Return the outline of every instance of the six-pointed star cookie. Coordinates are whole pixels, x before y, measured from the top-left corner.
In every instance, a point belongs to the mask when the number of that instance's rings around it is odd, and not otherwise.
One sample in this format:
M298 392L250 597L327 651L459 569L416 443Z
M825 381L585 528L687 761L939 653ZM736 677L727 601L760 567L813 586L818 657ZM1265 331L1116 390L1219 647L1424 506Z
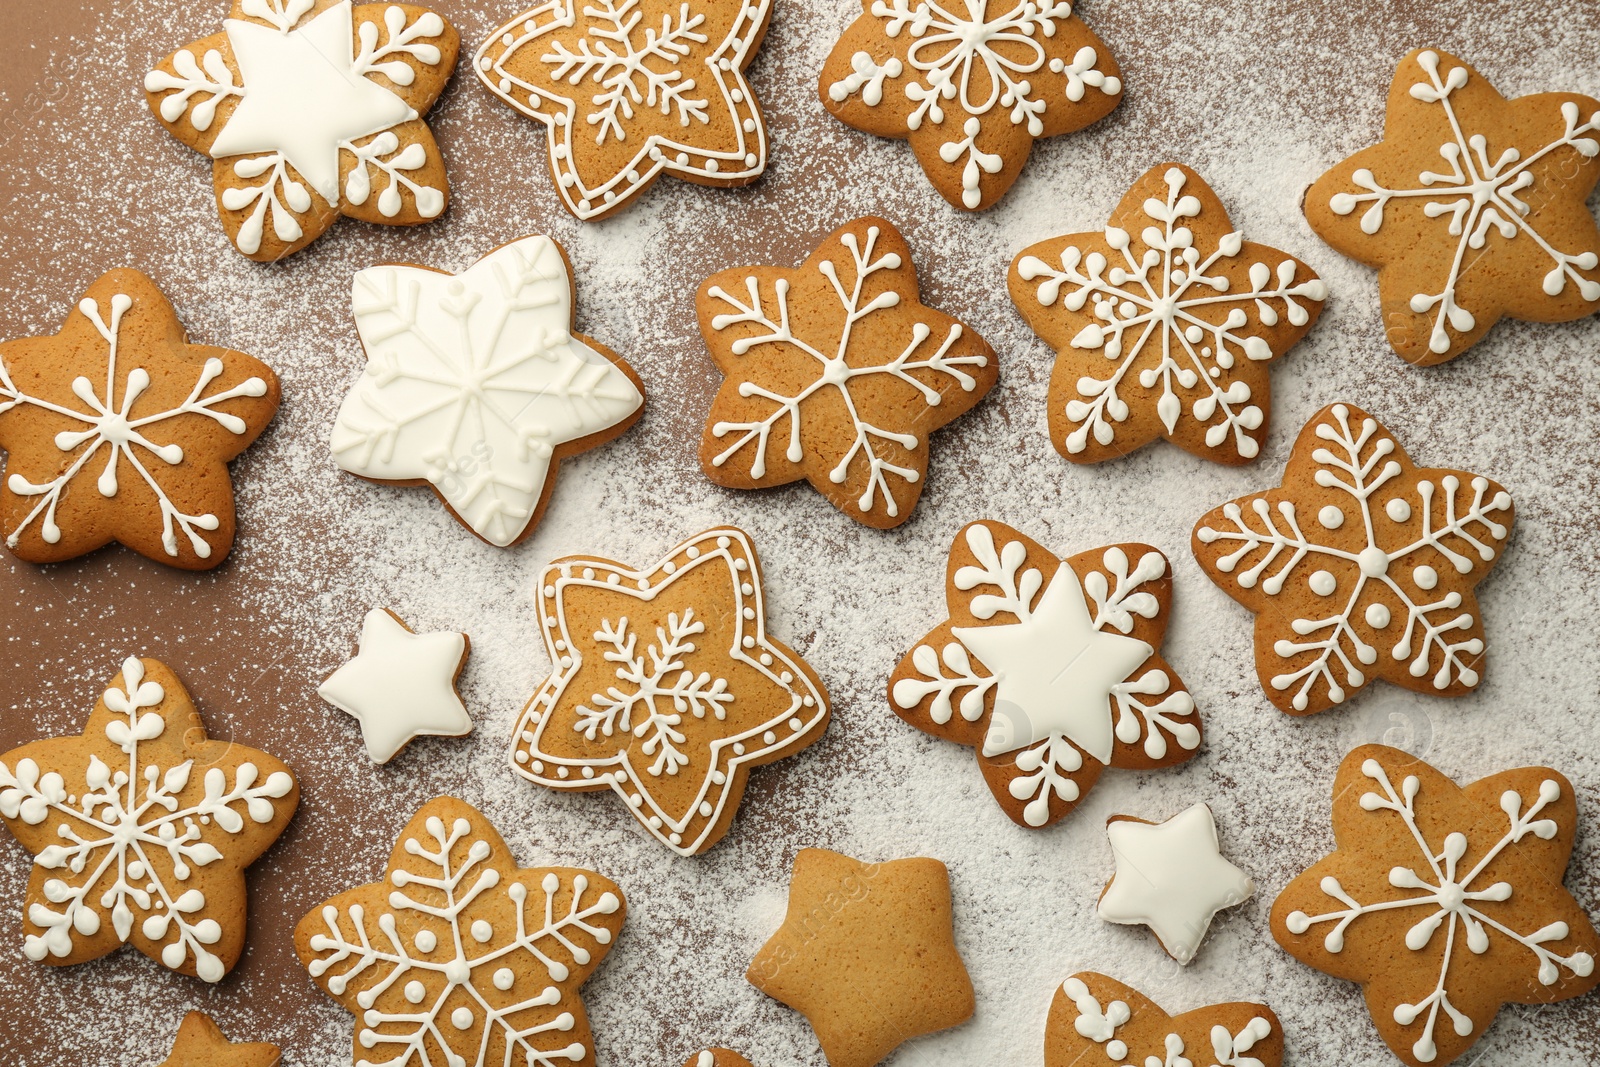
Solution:
M1011 298L1027 322L1058 353L1049 393L1049 425L1053 445L1069 460L1086 464L1118 457L1162 436L1198 456L1221 463L1242 464L1256 457L1267 434L1271 404L1269 364L1303 337L1319 317L1328 288L1305 264L1268 246L1243 242L1214 191L1190 168L1166 163L1147 172L1124 197L1103 234L1076 234L1037 243L1017 255L1009 276Z
M35 859L26 899L23 952L30 960L57 965L77 964L107 955L126 943L170 969L216 983L236 964L245 940L246 890L243 871L283 833L298 804L298 787L287 768L275 758L235 742L210 740L188 694L172 671L156 660L129 658L94 708L82 735L37 741L0 756L0 818Z
M414 633L395 614L384 609L372 609L365 617L356 656L342 666L317 689L320 696L358 720L369 757L376 763L386 763L418 736L464 737L474 726L454 685L470 654L468 635L454 632Z
M1347 755L1334 782L1333 829L1337 850L1294 879L1272 906L1272 935L1294 957L1324 973L1361 983L1375 1024L1394 1054L1413 1067L1448 1064L1466 1052L1486 1030L1504 1003L1548 1004L1582 995L1600 984L1595 965L1600 936L1562 883L1571 852L1577 815L1573 786L1557 771L1536 767L1502 772L1462 788L1432 767L1397 749L1369 744Z
M626 911L620 888L595 872L568 868L519 869L500 835L480 812L458 799L443 796L423 806L399 835L383 880L337 895L303 918L295 932L296 952L316 983L357 1017L352 1062L498 1067L508 1064L594 1067L593 1037L578 990L609 952L622 927Z
M1213 1005L1172 1017L1138 991L1104 975L1085 971L1068 979L1054 996L1048 1016L1045 1043L1045 1067L1085 1067L1089 1064L1206 1064L1224 1067L1280 1067L1285 1047L1280 1021L1267 1005L1241 1002Z
M1217 912L1244 902L1255 892L1250 876L1222 857L1212 811L1202 802L1158 825L1129 816L1115 816L1108 822L1108 834L1115 857L1116 872L1103 891L1097 907L1099 917L1113 923L1149 926L1171 957L1186 965L1193 959Z
M1036 139L1074 132L1108 115L1121 100L1121 72L1106 45L1078 18L1068 0L861 0L864 11L839 39L821 72L819 90L823 106L848 125L878 136L907 140L933 185L952 205L979 211L996 203L1018 178Z
M280 1048L274 1044L262 1042L230 1042L207 1014L192 1010L183 1018L169 1056L159 1067L274 1067L280 1060Z
M156 561L195 571L219 565L231 549L235 528L233 495L226 464L254 441L275 415L281 391L272 370L244 353L189 343L172 307L152 280L137 271L119 268L94 282L56 335L0 343L0 446L8 452L7 476L0 492L0 519L8 548L29 562L46 563L71 559L115 540Z
M921 303L909 246L890 223L864 217L838 230L799 268L756 267L724 271L703 283L697 301L701 329L714 361L726 378L711 407L700 451L702 469L716 483L741 490L779 486L805 478L838 509L866 525L887 530L908 520L921 494L928 466L928 434L970 410L998 380L995 352L969 327Z
M1287 714L1306 715L1340 704L1377 677L1422 693L1460 697L1478 686L1484 662L1484 633L1474 589L1494 567L1510 536L1515 512L1509 494L1489 479L1458 471L1417 467L1379 421L1351 405L1335 404L1316 414L1300 434L1278 488L1236 500L1210 512L1195 527L1192 550L1210 578L1256 615L1256 666L1268 698Z
M352 4L351 0L235 0L223 32L188 45L165 60L143 79L149 105L169 132L185 144L212 157L221 223L239 251L255 260L272 262L298 251L319 237L339 215L393 225L414 225L438 217L447 207L448 189L443 158L423 118L453 72L459 49L459 34L435 12L408 4Z
M598 219L626 207L664 172L700 185L730 187L751 184L765 171L768 133L744 71L760 46L771 16L772 0L547 0L497 30L479 49L473 66L482 82L508 105L547 126L550 168L563 205L580 219Z
M1305 214L1315 230L1337 250L1378 269L1384 330L1396 354L1423 367L1454 359L1479 341L1502 316L1537 322L1564 322L1600 311L1600 231L1586 204L1600 173L1600 101L1573 93L1546 93L1506 101L1481 74L1459 58L1433 50L1418 50L1399 63L1390 93L1383 141L1341 163L1315 183L1304 198Z
M341 406L331 437L331 451L342 468L364 478L392 484L430 486L454 516L482 540L502 548L516 543L532 533L550 500L561 460L617 438L643 414L644 388L636 373L613 350L576 333L576 286L563 248L547 237L530 236L497 248L459 276L415 266L393 265L363 269L353 280L353 310L369 364Z
M829 720L829 701L819 678L797 654L768 635L759 562L746 533L724 526L688 539L654 566L640 571L599 557L573 556L554 561L541 573L537 601L545 645L555 669L525 708L514 733L511 766L519 775L548 788L583 791L614 790L655 838L682 855L704 852L727 832L744 790L749 770L795 753L820 738Z
M907 1040L961 1024L973 1016L974 989L954 942L949 875L944 863L923 857L870 864L824 849L804 849L795 858L785 922L752 960L746 977L759 990L807 1016L831 1067L873 1067Z
M1008 525L983 520L966 526L955 538L946 574L950 617L904 657L889 681L889 702L900 718L932 735L978 748L981 771L1006 814L1020 825L1037 828L1052 824L1074 808L1108 766L1142 769L1171 766L1193 757L1202 737L1193 699L1158 653L1172 602L1167 558L1147 545L1127 544L1086 552L1064 561Z

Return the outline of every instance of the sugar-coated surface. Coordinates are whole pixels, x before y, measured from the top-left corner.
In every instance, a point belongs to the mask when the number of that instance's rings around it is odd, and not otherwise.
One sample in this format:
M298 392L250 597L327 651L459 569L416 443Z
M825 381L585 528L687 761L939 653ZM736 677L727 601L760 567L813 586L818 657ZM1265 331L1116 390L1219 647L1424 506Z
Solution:
M252 872L248 955L220 988L170 974L131 951L64 971L25 962L19 922L29 860L8 837L0 847L0 1060L32 1067L143 1067L161 1059L184 1009L207 1007L233 1037L278 1041L290 1067L348 1063L353 1017L314 988L292 956L292 924L330 894L377 877L398 829L429 796L451 792L483 808L523 862L592 865L625 887L632 912L620 943L585 992L604 1066L674 1067L703 1045L741 1047L759 1067L819 1067L824 1062L806 1022L743 981L747 961L780 921L794 852L817 844L869 859L933 855L951 866L958 941L978 989L975 1021L903 1048L892 1067L1038 1066L1049 999L1070 972L1097 968L1136 986L1174 1012L1225 999L1268 999L1285 1023L1292 1064L1388 1065L1356 986L1316 974L1275 947L1265 922L1275 892L1331 847L1328 788L1341 755L1366 740L1404 740L1460 781L1528 763L1559 767L1579 789L1580 831L1568 884L1586 909L1600 909L1599 570L1594 561L1600 323L1500 325L1479 348L1444 368L1417 371L1388 352L1378 321L1375 274L1324 247L1298 212L1301 191L1327 167L1378 138L1392 65L1413 46L1437 45L1472 60L1508 96L1561 88L1600 96L1600 31L1589 1L1086 0L1079 9L1126 66L1126 103L1102 126L1042 144L1012 194L984 216L958 215L930 189L906 145L854 133L822 112L814 75L858 0L781 0L753 79L773 129L772 168L755 188L728 193L662 180L635 209L601 225L574 223L551 191L539 128L497 103L462 69L431 118L450 163L456 201L440 223L405 233L344 221L308 251L270 268L232 252L214 216L208 164L161 131L137 90L141 73L173 48L219 29L222 0L84 0L34 18L60 36L0 44L0 56L36 72L0 99L0 337L49 332L102 269L137 264L165 286L195 339L251 351L281 374L286 400L276 425L235 467L241 535L233 560L211 576L176 575L116 548L56 569L0 563L0 747L74 731L125 654L156 654L187 678L212 731L276 753L301 774L304 802L290 833ZM546 559L581 551L646 565L686 535L720 522L748 529L762 553L773 629L816 667L834 694L835 722L822 743L755 775L733 832L706 857L680 860L646 837L610 794L559 796L514 779L505 764L510 723L550 666L537 638L530 583ZM1300 722L1270 708L1253 674L1250 617L1201 576L1186 548L1192 522L1214 504L1276 482L1293 435L1316 409L1341 398L1383 416L1418 461L1492 474L1516 496L1520 518L1512 550L1481 591L1492 663L1476 695L1446 704L1377 684L1352 705ZM1273 435L1259 464L1225 470L1160 444L1098 469L1068 466L1046 440L1044 399L1052 358L1009 306L1003 274L1016 249L1051 234L1097 229L1138 174L1170 158L1192 164L1214 185L1247 237L1300 255L1332 286L1322 323L1277 369ZM579 269L580 328L628 357L651 390L646 417L626 438L568 464L544 524L521 548L501 552L472 539L426 491L378 488L338 472L326 444L337 405L364 362L347 307L351 273L377 261L409 261L458 270L503 241L534 231L562 240ZM1165 651L1200 703L1209 737L1199 758L1171 772L1110 772L1076 814L1045 833L1015 828L988 796L970 750L924 737L890 714L883 683L900 656L943 614L943 566L950 537L977 516L1009 521L1064 554L1119 540L1148 540L1175 559L1176 611ZM805 486L749 495L712 487L693 454L717 378L692 322L692 291L714 269L763 262L794 263L839 222L870 212L899 223L914 247L927 301L965 319L1001 352L1002 383L976 411L934 438L929 487L913 521L887 534L856 526ZM1093 904L1113 865L1103 823L1113 812L1163 819L1200 800L1214 807L1226 854L1257 878L1257 898L1222 917L1191 967L1178 969L1144 930L1101 923ZM462 629L473 641L462 689L479 728L468 740L426 739L383 768L366 761L356 723L315 698L315 684L345 659L369 607L391 607L417 629ZM1472 1055L1487 1065L1576 1065L1600 1060L1600 1000L1508 1010ZM436 0L473 50L517 4Z

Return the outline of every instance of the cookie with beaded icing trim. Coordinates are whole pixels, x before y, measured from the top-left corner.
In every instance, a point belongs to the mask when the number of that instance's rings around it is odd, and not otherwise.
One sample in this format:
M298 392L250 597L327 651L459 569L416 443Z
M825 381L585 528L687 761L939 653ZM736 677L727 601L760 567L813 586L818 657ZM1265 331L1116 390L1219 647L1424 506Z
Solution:
M579 219L598 220L628 207L664 173L700 185L729 188L751 184L765 171L769 137L759 105L744 73L764 39L772 15L772 0L547 0L500 27L481 45L473 64L480 81L505 104L546 126L549 166L562 205Z
M749 535L733 527L717 527L688 539L651 567L639 570L598 556L568 556L546 565L537 585L537 604L545 647L555 669L526 706L514 730L510 765L518 775L547 788L585 792L613 790L652 837L682 856L703 852L727 834L752 769L795 754L821 737L830 719L829 699L820 679L800 656L769 633L759 560Z
M329 441L334 460L347 472L380 484L429 487L461 524L483 541L501 548L517 544L532 534L550 503L562 461L621 437L642 417L646 394L639 376L618 353L577 331L577 287L571 263L559 242L529 235L492 250L459 275L406 263L362 269L353 280L352 309L368 363L342 404Z
M169 1056L159 1067L273 1067L280 1061L281 1051L277 1045L265 1042L230 1042L210 1016L200 1011L191 1011L182 1020Z
M739 1053L723 1048L715 1048L700 1051L687 1060L683 1067L752 1067L751 1062Z
M234 0L223 31L179 49L146 75L143 83L150 108L162 125L182 143L211 157L220 221L236 249L253 260L271 263L299 251L321 236L341 215L384 225L417 225L439 217L448 207L449 187L443 158L424 117L444 88L457 62L459 33L433 10L409 4L355 3L350 0Z
M1256 614L1255 645L1257 671L1269 701L1288 714L1308 716L1343 703L1376 678L1428 695L1463 696L1478 687L1485 664L1484 628L1474 589L1496 566L1511 536L1515 512L1510 494L1487 478L1455 470L1417 467L1392 433L1366 412L1347 404L1333 404L1314 416L1299 435L1278 487L1225 504L1204 516L1195 527L1192 546L1202 570L1234 599Z
M1572 93L1544 93L1507 100L1468 62L1434 49L1418 49L1400 61L1389 92L1383 140L1335 166L1309 188L1302 206L1313 229L1335 249L1378 270L1383 331L1395 352L1409 362L1425 367L1451 361L1479 342L1502 317L1538 322L1566 322L1600 312L1600 228L1586 203L1600 175L1600 100Z
M826 61L819 79L819 96L825 108L842 122L866 133L908 141L932 186L953 206L968 211L984 210L1000 200L1020 175L1036 140L1077 131L1107 116L1121 102L1122 74L1108 47L1074 13L1074 4L1061 0L862 0L863 13L846 29Z
M1465 1055L1488 1028L1504 1003L1551 1004L1586 994L1600 984L1600 934L1563 884L1576 831L1577 803L1573 785L1557 771L1537 766L1505 771L1461 787L1431 766L1398 749L1369 744L1347 754L1334 778L1332 818L1336 850L1293 879L1273 904L1270 922L1273 937L1296 959L1324 973L1360 983L1377 1030L1394 1054L1411 1067L1441 1067Z
M1092 1063L1119 1065L1188 1063L1200 1067L1281 1067L1285 1041L1279 1019L1267 1005L1241 1002L1214 1005L1171 1016L1139 991L1099 973L1085 972L1070 977L1054 995L1046 1025L1045 1067L1080 1067Z
M265 364L241 352L190 343L172 305L153 280L133 269L116 269L97 279L68 315L59 334L0 343L0 448L7 450L6 477L0 489L0 524L7 546L20 558L35 563L62 562L116 541L157 562L191 571L216 567L229 555L236 531L234 500L227 464L255 441L276 414L281 394L277 378Z

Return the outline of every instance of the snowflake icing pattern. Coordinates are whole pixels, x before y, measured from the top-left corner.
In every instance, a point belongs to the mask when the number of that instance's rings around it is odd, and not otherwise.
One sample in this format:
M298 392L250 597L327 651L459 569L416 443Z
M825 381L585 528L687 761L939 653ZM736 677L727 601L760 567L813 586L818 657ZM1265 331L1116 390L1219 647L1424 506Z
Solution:
M1385 272L1385 306L1402 306L1431 322L1415 337L1408 331L1389 331L1397 352L1427 366L1452 359L1474 344L1513 303L1530 308L1540 293L1547 299L1535 317L1542 321L1562 321L1591 315L1600 304L1600 280L1585 274L1600 268L1600 235L1584 204L1600 170L1592 161L1600 154L1600 103L1580 95L1548 94L1507 103L1478 72L1454 57L1425 49L1400 64L1390 106L1392 128L1405 116L1419 138L1441 135L1442 170L1423 170L1408 180L1398 172L1416 166L1410 143L1398 137L1363 152L1318 181L1306 201L1325 205L1337 217L1359 216L1360 236L1310 215L1322 236L1350 255L1397 270ZM1385 263L1370 239L1382 234L1388 213L1401 211L1425 236ZM1389 294L1388 287L1420 272L1412 266L1421 257L1449 262L1440 290ZM1582 250L1557 249L1550 234L1576 225L1589 247ZM1468 299L1461 296L1478 260L1487 257L1510 263L1515 273L1492 269L1480 272ZM1536 287L1509 298L1505 286L1518 287L1523 267L1537 272L1548 268ZM1537 130L1544 143L1506 143ZM1492 127L1501 114L1507 124L1502 133ZM1416 219L1415 204L1428 221ZM1508 245L1491 244L1496 235Z
M28 924L23 953L34 961L77 963L101 956L129 942L167 967L217 983L232 966L243 948L243 924L229 918L226 927L207 911L217 898L243 899L242 870L284 830L296 807L299 795L293 777L275 759L240 745L206 740L183 687L162 664L130 657L94 712L83 737L39 742L11 752L0 763L0 815L34 857L39 873L29 891ZM72 746L71 768L55 754L65 744ZM76 745L81 739L89 750L86 763Z
M1134 185L1103 234L1054 238L1019 253L1010 279L1014 301L1030 325L1061 352L1051 398L1062 392L1075 398L1051 409L1052 438L1063 455L1081 463L1121 456L1163 431L1169 439L1206 458L1232 463L1255 459L1265 436L1270 382L1265 366L1309 331L1327 296L1327 285L1296 259L1266 246L1243 242L1210 188L1194 171L1175 166L1155 168ZM1136 413L1147 431L1118 429ZM1160 426L1148 422L1152 408Z
M1571 784L1544 776L1532 801L1524 797L1514 772L1488 779L1464 791L1436 771L1396 750L1371 745L1348 755L1341 781L1354 765L1375 787L1338 802L1351 809L1345 820L1395 817L1406 830L1400 836L1366 835L1295 879L1274 907L1275 920L1295 939L1326 926L1318 941L1292 942L1279 935L1286 949L1320 970L1344 953L1348 937L1372 938L1362 923L1370 916L1401 911L1417 917L1402 935L1408 954L1439 953L1437 982L1412 1001L1385 979L1384 993L1395 996L1391 1007L1380 997L1403 1033L1421 1023L1409 1048L1396 1042L1394 1052L1412 1064L1448 1063L1468 1047L1494 1018L1502 1000L1537 1003L1579 995L1596 985L1593 928L1559 884L1571 845L1555 853L1525 840L1549 842L1570 828L1573 812L1554 810L1571 792ZM1559 857L1553 865L1538 863L1517 883L1497 879L1520 852L1531 850ZM1383 851L1370 862L1391 866L1382 880L1362 876L1350 861L1363 857L1363 842ZM1369 886L1385 885L1405 893L1361 902L1345 887L1358 879ZM1438 825L1440 808L1450 803L1458 829L1432 843L1422 825ZM1532 917L1517 911L1524 903L1543 912L1568 914L1523 933ZM1479 839L1493 824L1489 814L1497 806L1507 822L1499 839ZM1313 915L1290 905L1335 901L1335 910ZM1532 975L1512 962L1521 949L1531 955ZM1388 765L1413 767L1396 788ZM1557 941L1575 946L1566 955L1552 947ZM1391 840L1411 857L1403 856L1382 844ZM1500 778L1508 778L1504 791L1489 789ZM1553 908L1552 895L1566 899ZM1492 961L1485 956L1500 942ZM1430 810L1419 811L1419 796ZM1554 886L1541 884L1552 874Z
M959 173L959 198L944 194L967 211L992 206L1014 182L1035 138L1070 132L1098 120L1115 108L1122 90L1120 72L1105 45L1073 15L1073 4L1064 0L874 0L836 45L821 77L822 101L843 121L878 135L909 138L927 172ZM905 102L887 91L898 86Z
M443 797L423 807L404 830L390 860L386 881L348 891L305 917L296 932L296 947L313 980L358 1016L354 1060L357 1067L479 1067L515 1063L529 1067L560 1067L593 1062L593 1040L578 990L608 952L624 922L625 908L619 887L593 872L571 869L516 869L502 838L478 811L458 800Z
M1487 479L1457 472L1414 467L1392 435L1366 413L1342 403L1321 411L1300 435L1283 481L1304 489L1283 488L1230 503L1204 517L1194 531L1195 554L1210 577L1251 610L1279 615L1276 598L1303 596L1287 584L1299 574L1317 604L1327 599L1328 610L1305 610L1287 622L1289 633L1270 644L1271 655L1283 664L1283 672L1263 677L1270 700L1292 714L1311 714L1341 703L1368 683L1368 673L1420 691L1457 696L1476 687L1485 646L1473 588L1488 574L1510 534L1514 508L1509 494Z
M866 524L886 528L905 522L919 497L927 467L926 435L968 411L997 381L996 359L988 345L970 329L920 303L908 247L892 226L880 219L862 219L839 230L797 271L771 270L771 297L763 293L763 278L747 270L726 271L707 281L700 293L701 327L713 356L728 377L713 405L701 450L702 467L715 482L737 488L767 487L806 478L837 507ZM811 421L841 415L854 434L839 447L809 429ZM793 328L792 322L838 327L825 336ZM773 437L787 424L787 441ZM781 383L791 380L806 382L793 389Z

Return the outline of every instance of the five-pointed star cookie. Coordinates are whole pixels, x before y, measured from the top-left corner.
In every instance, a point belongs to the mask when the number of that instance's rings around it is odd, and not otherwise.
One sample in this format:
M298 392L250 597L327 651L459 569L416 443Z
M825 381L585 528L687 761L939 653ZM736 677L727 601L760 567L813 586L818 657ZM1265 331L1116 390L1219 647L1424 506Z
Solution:
M234 0L223 32L185 46L144 77L150 109L179 141L212 157L219 213L226 232L240 252L257 261L273 262L308 246L341 215L391 225L414 225L438 217L448 205L448 186L443 158L423 118L451 77L460 47L457 31L431 10L407 4L375 3L353 5L351 0Z
M628 206L663 173L706 186L732 187L750 184L763 173L767 160L767 133L759 107L744 73L763 40L772 11L772 0L546 0L498 29L478 50L473 67L483 83L509 106L547 126L550 169L563 205L579 219L598 219Z
M203 1012L191 1011L183 1018L169 1057L158 1067L274 1067L280 1060L280 1048L274 1044L262 1042L230 1042L210 1017Z
M1103 234L1074 234L1037 243L1016 256L1009 277L1010 296L1027 322L1058 353L1049 393L1049 428L1056 449L1073 462L1091 463L1121 456L1163 436L1191 453L1224 464L1242 464L1256 457L1267 434L1271 402L1269 364L1302 338L1319 317L1328 288L1306 265L1274 248L1243 241L1218 198L1200 176L1185 166L1165 164L1148 171L1124 197Z
M1560 773L1540 766L1501 772L1462 788L1427 764L1397 749L1369 744L1347 755L1334 782L1333 829L1337 850L1297 877L1274 902L1270 927L1279 944L1303 963L1335 977L1361 982L1377 1029L1396 1056L1413 1067L1442 1067L1464 1054L1486 1030L1504 1003L1548 1004L1585 994L1600 984L1595 965L1600 935L1563 885L1578 817L1573 786Z
M980 769L1006 814L1021 826L1049 826L1073 810L1107 766L1141 769L1171 766L1191 758L1201 742L1200 721L1190 694L1159 654L1172 601L1167 558L1148 545L1128 544L1089 551L1064 561L1018 531L995 521L967 525L954 539L947 571L949 618L919 643L894 671L888 686L890 705L908 723L935 736L978 748Z
M806 479L837 508L866 525L886 530L907 521L921 494L928 467L928 434L970 410L998 381L994 350L969 327L921 303L909 246L890 223L864 217L836 231L800 268L755 267L724 271L703 283L697 301L701 329L713 359L726 378L712 405L700 451L701 465L713 482L736 489L766 488Z
M298 804L298 787L287 768L275 758L235 742L210 740L187 692L172 671L156 660L129 658L94 708L81 735L37 741L0 756L0 818L35 859L26 899L23 952L31 960L56 965L78 964L106 955L128 943L169 969L217 983L237 962L245 941L246 890L243 871L283 833Z
M1280 1067L1285 1050L1281 1024L1273 1011L1264 1004L1238 1002L1205 1007L1172 1017L1138 991L1104 975L1085 971L1068 979L1054 996L1048 1016L1045 1043L1045 1067L1085 1067L1089 1064L1129 1065L1140 1064L1204 1067Z
M1115 816L1108 822L1108 834L1115 857L1116 872L1103 891L1097 907L1099 917L1113 923L1148 926L1168 953L1182 965L1191 962L1218 911L1240 904L1254 895L1254 883L1247 874L1222 857L1212 811L1202 802L1159 824L1126 816Z
M1478 342L1502 316L1537 322L1564 322L1600 311L1600 231L1586 204L1600 173L1600 101L1572 93L1546 93L1506 101L1478 71L1456 57L1433 50L1417 50L1399 63L1390 93L1383 141L1342 162L1316 182L1304 197L1305 214L1315 230L1337 250L1378 269L1384 331L1396 354L1423 367L1450 361Z
M369 757L376 763L386 763L418 736L464 737L474 727L455 685L468 657L470 646L467 635L454 632L414 633L392 611L373 608L364 619L356 656L338 669L318 689L318 695L358 720Z
M1417 467L1378 420L1347 404L1334 404L1315 415L1298 438L1279 487L1236 500L1211 511L1194 528L1193 551L1206 575L1256 615L1256 666L1268 698L1287 714L1310 715L1344 702L1376 677L1422 693L1460 697L1478 686L1484 662L1484 633L1474 589L1494 567L1510 536L1514 513L1510 494L1489 479L1458 471Z
M519 869L499 834L480 812L458 799L443 796L423 806L400 834L382 881L346 891L303 918L295 932L296 951L316 984L357 1017L352 1059L355 1064L448 1064L454 1067L502 1067L506 1064L594 1067L593 1037L578 990L607 955L623 925L626 910L620 888L595 872L568 868Z
M119 268L104 275L91 286L55 336L15 340L0 344L0 444L8 453L5 482L0 491L0 521L8 548L32 563L69 560L115 540L156 561L195 571L217 566L231 550L235 528L233 495L226 464L254 441L275 415L281 394L276 376L263 363L240 352L189 343L172 307L152 280L137 271Z
M561 460L621 436L640 418L645 400L642 381L619 355L590 338L576 334L576 286L563 248L547 237L531 235L495 249L459 276L410 265L379 266L360 271L353 282L353 314L369 361L342 405L329 444L340 467L363 478L391 484L430 486L456 518L482 540L502 548L515 544L533 532L550 500Z
M974 989L954 942L949 875L944 863L923 857L868 864L825 849L804 849L795 857L786 920L753 959L746 977L759 990L807 1016L831 1067L873 1067L907 1040L961 1024L973 1016Z
M845 31L822 70L818 89L824 106L847 125L878 136L907 140L933 185L954 207L978 211L996 203L1018 178L1036 139L1073 132L1106 117L1121 101L1121 72L1106 45L1074 13L1069 0L861 0L864 11Z
M704 852L726 834L743 794L749 770L796 753L821 737L830 717L828 697L816 674L793 650L769 636L759 563L746 533L721 526L685 541L654 566L640 571L596 556L558 558L544 569L538 584L538 607L546 649L556 669L523 710L514 733L511 768L541 786L562 790L614 790L653 837L682 855Z

